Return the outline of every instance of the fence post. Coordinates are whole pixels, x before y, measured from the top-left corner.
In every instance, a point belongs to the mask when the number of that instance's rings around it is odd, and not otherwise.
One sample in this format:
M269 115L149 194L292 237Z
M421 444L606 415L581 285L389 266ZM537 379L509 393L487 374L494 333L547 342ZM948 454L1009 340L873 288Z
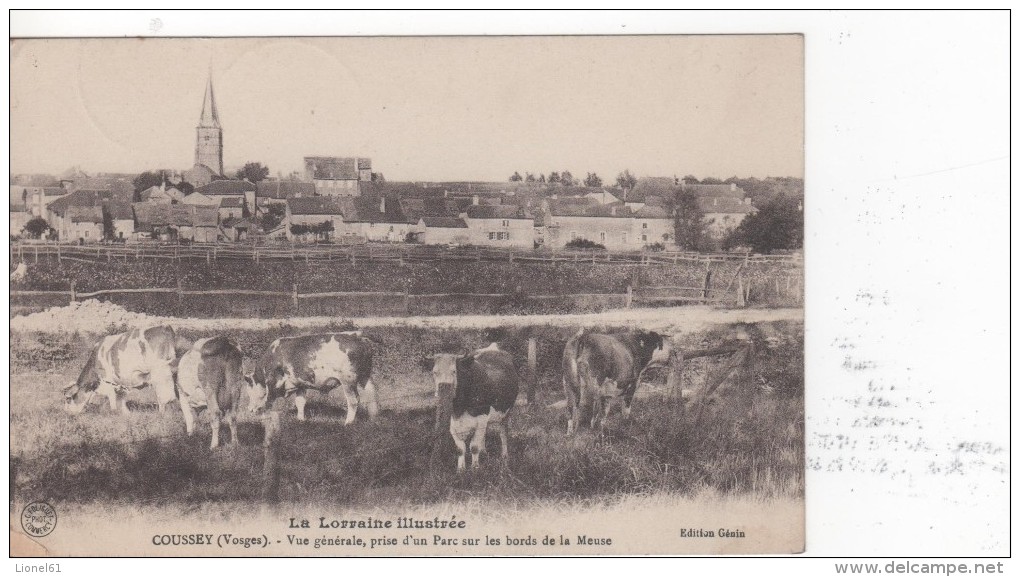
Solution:
M529 404L534 402L537 385L538 376L537 371L537 341L535 337L530 337L528 341L528 380L526 398Z
M179 275L177 281L177 286L178 308L178 312L180 312L183 306L183 290L182 281Z
M742 277L738 277L738 284L737 291L736 306L741 307L746 306L745 294L743 285L742 281Z
M409 314L410 306L410 295L408 289L405 287L403 298L403 305L405 314Z
M629 284L626 289L625 302L625 308L631 308L633 300L633 287Z
M34 261L37 265L38 262L39 252L38 246L35 246L34 253Z
M70 302L73 303L76 301L76 292L75 287L76 283L75 280L71 280L70 283Z
M292 303L295 313L298 312L298 305L299 301L298 290L298 284L294 282L292 293Z
M57 244L57 245L58 267L62 267L62 262L61 249L59 244Z
M709 295L709 291L712 273L710 269L706 271L703 291L702 292L702 298L707 300Z

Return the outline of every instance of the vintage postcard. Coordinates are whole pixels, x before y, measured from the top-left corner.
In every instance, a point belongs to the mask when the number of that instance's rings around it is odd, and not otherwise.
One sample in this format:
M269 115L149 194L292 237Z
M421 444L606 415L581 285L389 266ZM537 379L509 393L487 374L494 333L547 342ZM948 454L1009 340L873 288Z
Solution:
M12 556L511 556L800 553L805 548L804 267L804 41L800 35L665 35L657 36L68 39L13 39L10 66L10 523Z

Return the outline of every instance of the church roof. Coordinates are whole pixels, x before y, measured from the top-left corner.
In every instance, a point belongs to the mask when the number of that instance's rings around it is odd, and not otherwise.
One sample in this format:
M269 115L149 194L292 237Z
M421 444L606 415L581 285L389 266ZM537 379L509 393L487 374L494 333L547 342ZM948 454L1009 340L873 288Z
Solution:
M207 196L222 195L242 195L246 192L257 191L256 185L243 180L215 180L205 185L195 189L195 191Z
M200 117L199 126L204 127L221 128L218 116L218 112L215 102L211 73L209 74L203 104L202 112Z

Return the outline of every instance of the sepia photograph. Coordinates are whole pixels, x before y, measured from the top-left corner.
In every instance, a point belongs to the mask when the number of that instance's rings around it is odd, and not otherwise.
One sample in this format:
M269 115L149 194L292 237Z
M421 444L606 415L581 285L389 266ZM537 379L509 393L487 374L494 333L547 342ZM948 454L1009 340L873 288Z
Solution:
M109 557L515 556L733 554L794 554L805 550L805 264L804 36L797 34L469 37L14 38L10 45L10 519L12 556Z

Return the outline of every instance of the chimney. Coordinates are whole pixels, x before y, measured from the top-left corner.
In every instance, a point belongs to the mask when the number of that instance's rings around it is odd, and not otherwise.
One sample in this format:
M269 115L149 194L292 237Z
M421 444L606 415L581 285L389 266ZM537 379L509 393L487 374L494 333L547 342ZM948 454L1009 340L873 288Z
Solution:
M380 202L379 209L380 213L385 213L386 211L386 200L385 196L381 196L380 198Z
M473 194L475 195L472 195L472 205L478 205L479 203L479 197L477 194Z

